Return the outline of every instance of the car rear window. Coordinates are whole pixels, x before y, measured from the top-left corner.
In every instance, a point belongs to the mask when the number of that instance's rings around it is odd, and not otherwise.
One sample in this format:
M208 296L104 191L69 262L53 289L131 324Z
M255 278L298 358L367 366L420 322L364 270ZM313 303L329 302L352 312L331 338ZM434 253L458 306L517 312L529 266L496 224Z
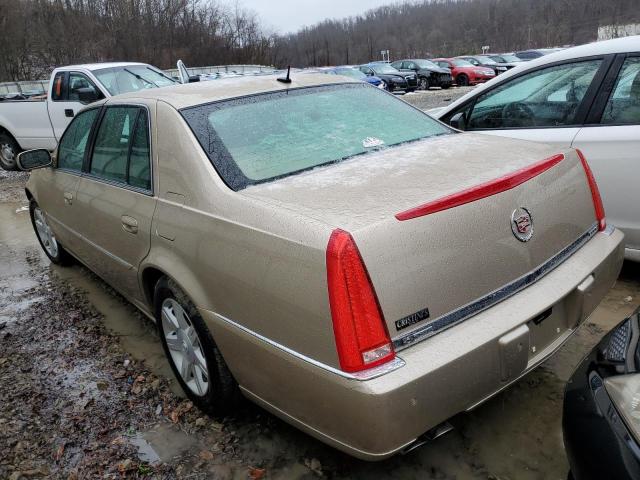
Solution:
M302 88L263 94L190 107L181 112L223 180L234 190L288 176L316 167L336 162L374 150L429 137L451 133L452 130L392 95L363 83Z

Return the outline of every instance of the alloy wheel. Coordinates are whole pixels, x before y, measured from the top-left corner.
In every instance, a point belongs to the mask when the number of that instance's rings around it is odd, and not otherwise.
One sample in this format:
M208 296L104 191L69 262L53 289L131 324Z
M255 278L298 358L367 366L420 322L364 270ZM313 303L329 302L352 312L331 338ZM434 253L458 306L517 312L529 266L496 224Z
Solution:
M184 382L193 393L198 396L204 396L209 388L209 374L207 364L199 337L185 309L174 298L167 298L162 302L161 313L162 328L171 359Z
M16 164L16 153L13 146L10 143L4 142L0 145L0 162L4 168L14 168Z
M58 256L59 248L55 236L52 231L47 222L43 211L37 206L33 211L35 225L37 234L44 248L49 255L54 258Z

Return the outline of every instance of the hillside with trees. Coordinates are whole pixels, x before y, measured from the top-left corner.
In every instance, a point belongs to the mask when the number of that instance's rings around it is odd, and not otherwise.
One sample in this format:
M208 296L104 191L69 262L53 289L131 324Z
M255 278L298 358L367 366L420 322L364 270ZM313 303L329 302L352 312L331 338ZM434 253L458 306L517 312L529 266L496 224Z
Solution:
M417 2L408 2L377 8L358 16L340 20L328 20L285 37L278 38L273 50L273 57L277 63L289 63L300 66L350 64L380 59L380 50L390 50L392 58L427 58L435 56L451 56L468 53L481 53L482 46L489 46L493 52L505 52L530 48L538 48L581 44L596 40L599 26L632 23L640 18L640 0L428 0Z
M596 40L598 26L631 23L640 17L640 0L428 0L397 3L370 10L358 16L337 20L327 20L293 34L281 36L265 31L259 18L232 1L196 0L0 0L0 80L20 80L46 77L53 67L72 63L123 60L148 62L163 68L172 68L179 57L191 66L248 63L276 65L313 66L361 63L380 58L380 50L389 49L392 57L426 57L479 52L483 45L489 45L492 51L509 51L528 48L578 44Z

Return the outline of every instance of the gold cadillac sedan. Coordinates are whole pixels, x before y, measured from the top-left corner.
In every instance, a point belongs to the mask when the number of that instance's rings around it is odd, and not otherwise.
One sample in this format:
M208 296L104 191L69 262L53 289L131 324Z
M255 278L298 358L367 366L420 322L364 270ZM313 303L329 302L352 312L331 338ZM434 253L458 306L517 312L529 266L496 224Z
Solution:
M23 170L34 170L26 188L35 232L50 260L61 265L73 257L98 274L156 322L166 355L184 391L199 407L215 414L232 407L239 392L283 419L328 444L365 460L379 460L410 449L445 432L447 419L488 399L548 358L591 313L617 278L623 259L622 233L606 223L597 187L582 153L522 141L458 133L391 95L364 83L320 74L301 74L286 84L271 76L213 81L145 91L111 98L79 113L67 129L53 157L46 151L24 152L18 160Z

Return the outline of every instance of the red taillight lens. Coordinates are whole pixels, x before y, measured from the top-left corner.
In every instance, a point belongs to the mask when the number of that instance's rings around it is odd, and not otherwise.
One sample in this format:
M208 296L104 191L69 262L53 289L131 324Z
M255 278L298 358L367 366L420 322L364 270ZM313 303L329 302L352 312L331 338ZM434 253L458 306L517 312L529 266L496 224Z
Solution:
M326 257L329 298L337 349L342 370L352 372L363 370L386 362L394 358L395 354L383 318L375 292L357 247L351 235L345 231L337 229L332 232L327 248Z
M599 230L602 231L606 228L606 224L605 213L602 201L598 187L592 172L584 155L579 149L575 149L580 159L588 180L588 183L591 190L592 198L596 217L599 226Z

